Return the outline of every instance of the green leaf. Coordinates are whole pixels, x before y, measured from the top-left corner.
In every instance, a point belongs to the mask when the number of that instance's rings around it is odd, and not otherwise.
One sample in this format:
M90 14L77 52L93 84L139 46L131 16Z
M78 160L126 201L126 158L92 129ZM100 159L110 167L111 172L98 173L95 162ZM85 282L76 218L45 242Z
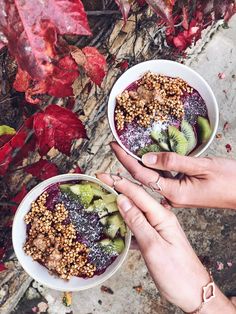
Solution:
M16 133L15 129L6 125L0 125L0 136L5 135L12 135L16 134Z

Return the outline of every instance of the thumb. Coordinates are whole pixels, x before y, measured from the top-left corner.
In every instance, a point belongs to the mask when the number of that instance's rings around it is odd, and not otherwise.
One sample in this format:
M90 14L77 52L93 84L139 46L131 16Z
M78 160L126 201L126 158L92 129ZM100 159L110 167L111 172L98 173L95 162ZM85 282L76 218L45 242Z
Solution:
M145 247L148 243L152 243L148 241L153 241L154 235L154 234L158 235L158 234L155 230L149 223L144 215L141 210L137 207L135 205L130 199L125 196L121 194L117 198L117 203L119 210L127 225L134 235L139 245L140 249Z
M184 156L171 152L161 152L159 153L149 153L145 154L142 158L142 162L147 166L154 169L179 172L189 175L192 175L201 173L202 169L206 169L207 158L200 158Z

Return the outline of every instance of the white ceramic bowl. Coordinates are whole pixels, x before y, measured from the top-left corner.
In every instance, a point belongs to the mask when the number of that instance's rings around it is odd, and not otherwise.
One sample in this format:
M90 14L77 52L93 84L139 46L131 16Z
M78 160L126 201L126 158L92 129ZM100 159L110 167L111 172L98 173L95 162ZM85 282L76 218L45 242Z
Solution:
M62 182L73 180L85 180L97 183L110 193L117 194L114 190L97 179L88 175L78 174L65 174L56 176L44 181L32 189L25 197L20 204L15 215L13 224L12 235L14 251L20 263L26 272L34 279L40 283L52 289L63 291L76 291L88 289L97 286L109 278L120 268L126 257L130 246L131 236L131 232L128 230L125 240L125 249L107 269L103 274L97 276L97 275L92 278L85 279L77 277L72 277L69 281L65 281L59 278L49 274L48 270L43 266L24 253L23 248L26 238L26 225L24 221L24 216L30 209L31 203L36 200L39 195L42 194L45 189L52 184Z
M217 102L215 97L210 87L206 81L196 72L187 66L174 61L166 60L151 60L149 61L143 62L136 65L129 69L123 74L120 77L116 82L113 87L110 94L108 104L108 116L110 127L114 136L116 140L123 149L132 156L137 159L141 160L140 158L128 150L122 143L117 133L115 126L114 117L114 113L116 102L116 97L126 89L129 85L137 80L143 76L143 74L149 71L160 74L172 77L179 77L186 81L188 84L198 91L204 100L206 104L208 110L208 114L210 122L212 129L212 134L209 140L196 148L193 152L191 152L190 156L199 156L204 153L209 146L213 140L216 134L218 126L219 120L219 111Z

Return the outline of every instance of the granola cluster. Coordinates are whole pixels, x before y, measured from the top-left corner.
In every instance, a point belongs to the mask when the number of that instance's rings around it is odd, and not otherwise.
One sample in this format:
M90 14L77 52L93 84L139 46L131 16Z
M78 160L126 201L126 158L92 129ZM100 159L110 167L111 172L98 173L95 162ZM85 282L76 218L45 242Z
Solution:
M140 126L147 127L151 125L153 121L159 121L163 122L168 120L170 115L179 120L182 120L184 115L184 106L181 97L184 93L192 93L193 89L183 80L180 78L174 78L161 75L150 72L147 72L137 83L137 90L126 90L117 97L117 102L115 112L115 119L118 131L124 128L125 123L130 123L135 120Z
M63 204L57 204L54 211L47 210L46 203L48 193L44 192L36 201L31 203L31 209L25 217L25 221L28 226L28 234L24 249L25 253L45 266L53 273L64 279L69 280L71 276L88 277L92 277L97 267L89 263L87 259L89 250L85 244L76 241L76 231L73 225L65 222L68 217L68 211Z

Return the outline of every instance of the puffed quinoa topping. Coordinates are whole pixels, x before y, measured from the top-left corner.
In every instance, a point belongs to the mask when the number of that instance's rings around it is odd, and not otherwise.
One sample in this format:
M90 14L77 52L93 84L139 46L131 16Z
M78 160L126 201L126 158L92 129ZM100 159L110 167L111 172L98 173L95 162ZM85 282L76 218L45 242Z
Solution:
M161 75L150 72L148 72L137 82L138 86L136 91L130 91L126 90L117 97L117 102L115 110L115 117L116 125L118 130L123 130L126 123L130 123L135 120L140 126L147 127L151 125L155 121L159 121L163 122L167 120L170 115L179 120L182 120L184 116L184 106L181 97L185 93L193 93L193 88L188 85L182 78L174 78Z
M35 260L47 267L51 273L55 274L63 279L68 280L73 276L84 277L93 277L96 270L96 266L89 263L88 258L89 248L84 244L76 240L76 231L74 226L70 223L65 224L64 222L68 217L68 211L63 204L56 204L54 211L50 211L46 205L48 194L49 193L45 192L40 195L36 201L31 203L31 209L25 217L25 222L28 226L28 234L26 242L24 246L24 250L26 254L31 256Z

